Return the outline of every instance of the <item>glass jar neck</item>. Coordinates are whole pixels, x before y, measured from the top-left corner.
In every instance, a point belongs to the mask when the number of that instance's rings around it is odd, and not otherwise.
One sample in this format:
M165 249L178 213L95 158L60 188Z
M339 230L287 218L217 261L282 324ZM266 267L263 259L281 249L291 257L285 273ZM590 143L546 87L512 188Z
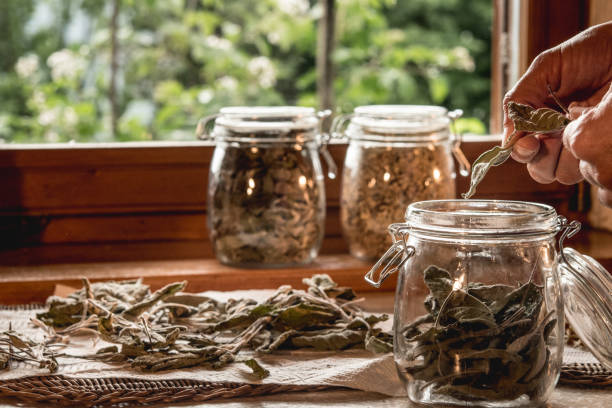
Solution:
M404 142L421 143L444 142L450 139L449 128L450 121L446 108L435 106L407 105L373 105L357 107L346 130L346 135L349 139L385 142Z
M443 127L433 131L421 133L381 133L373 132L372 129L364 128L352 123L347 127L346 134L350 142L367 143L398 146L415 147L434 145L448 145L451 141L451 135L447 127Z
M516 201L486 200L434 200L414 203L409 206L406 212L406 221L405 228L408 233L427 237L443 239L470 240L515 241L541 239L547 239L555 235L561 228L558 215L553 207L544 204Z
M243 143L296 143L301 144L316 140L319 134L320 120L313 108L284 106L280 107L230 107L221 109L211 134L211 138L218 141L223 141Z
M219 125L216 125L212 132L212 136L214 140L220 143L229 143L248 146L253 145L295 145L318 144L319 135L316 129L293 129L288 131L278 132L273 132L268 130L257 132L236 132Z

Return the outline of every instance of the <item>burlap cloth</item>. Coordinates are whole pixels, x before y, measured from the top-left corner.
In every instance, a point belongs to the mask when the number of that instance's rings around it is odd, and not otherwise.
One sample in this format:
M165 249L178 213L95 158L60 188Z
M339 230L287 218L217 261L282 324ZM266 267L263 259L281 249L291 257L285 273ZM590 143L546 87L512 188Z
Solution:
M242 364L232 364L222 369L193 368L155 373L143 373L135 371L129 367L79 359L62 359L57 374L70 378L90 379L97 378L128 378L144 380L190 380L258 384L289 384L318 386L322 385L335 386L380 393L390 396L405 396L406 392L396 371L392 354L378 355L362 350L350 350L339 352L302 351L280 351L273 354L258 354L257 359L271 374L263 380L257 380L250 373L250 369ZM9 329L9 322L13 329L37 340L44 338L44 332L30 324L29 319L42 309L30 310L0 310L0 332ZM110 345L105 342L91 337L81 337L71 341L63 351L72 355L90 354L96 349ZM272 295L273 290L253 290L251 291L219 292L206 292L205 295L222 300L247 297L260 301ZM48 374L45 370L23 364L17 365L13 364L12 370L0 371L0 380L7 380L31 376L38 376ZM576 363L582 364L598 362L589 352L567 347L564 356L564 365ZM388 320L384 329L390 329L392 323Z

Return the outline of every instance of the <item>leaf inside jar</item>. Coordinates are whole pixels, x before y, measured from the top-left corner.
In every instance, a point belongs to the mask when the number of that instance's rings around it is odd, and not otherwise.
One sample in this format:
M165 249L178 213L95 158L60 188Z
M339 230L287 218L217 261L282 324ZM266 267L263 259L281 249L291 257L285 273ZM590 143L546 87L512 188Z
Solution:
M425 301L426 314L404 327L402 334L407 350L405 370L420 388L432 387L431 392L465 400L510 400L525 395L536 395L547 380L547 369L551 355L548 345L548 340L557 322L554 310L547 311L544 305L543 288L530 281L516 287L502 284L488 285L474 281L461 288L455 288L450 272L435 266L430 266L423 273L424 281L430 292Z
M294 265L309 262L318 250L322 238L325 215L323 177L318 174L314 148L309 145L263 144L256 148L230 145L225 147L219 155L221 164L219 170L211 173L210 194L211 198L208 211L211 241L217 258L223 263L244 267Z

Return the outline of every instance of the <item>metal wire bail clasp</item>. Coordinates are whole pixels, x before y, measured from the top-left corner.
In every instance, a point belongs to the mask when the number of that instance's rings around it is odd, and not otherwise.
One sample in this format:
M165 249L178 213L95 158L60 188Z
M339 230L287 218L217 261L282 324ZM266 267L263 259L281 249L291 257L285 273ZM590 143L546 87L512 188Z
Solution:
M388 228L389 232L393 240L393 244L386 252L366 274L364 278L371 285L378 288L388 276L400 270L406 261L415 254L415 248L407 244L406 237L409 231L408 225L401 223L391 224ZM378 279L375 278L379 270Z
M211 123L219 116L218 112L217 114L208 115L199 120L196 129L196 137L201 140L209 140L213 138L209 130Z
M455 109L457 110L449 111L447 115L451 122L452 140L452 146L451 148L453 155L457 161L459 166L459 171L462 176L467 177L470 173L471 169L471 165L460 147L462 142L462 135L457 132L455 124L456 120L460 118L463 114L463 111L460 109Z
M345 139L344 131L345 131L349 121L354 117L353 113L349 114L342 114L335 117L332 122L330 128L330 134L332 138L341 139Z
M323 120L332 115L332 111L328 109L321 111L317 112L317 117L319 121L319 132L320 136L319 149L320 154L322 155L326 163L328 169L327 174L330 179L335 179L337 175L337 166L327 147L331 139L330 133L324 132L322 128Z
M558 243L558 252L565 262L565 257L563 253L564 249L564 242L566 238L570 238L580 231L581 227L581 223L575 220L568 223L568 220L564 216L558 215L557 219L559 230L561 233ZM571 266L567 261L566 263Z

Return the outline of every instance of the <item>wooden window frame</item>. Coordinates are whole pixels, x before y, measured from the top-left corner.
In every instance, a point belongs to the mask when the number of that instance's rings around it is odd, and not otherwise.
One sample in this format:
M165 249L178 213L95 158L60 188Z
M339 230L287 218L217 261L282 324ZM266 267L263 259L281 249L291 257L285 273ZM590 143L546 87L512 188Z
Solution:
M41 146L0 148L0 182L3 198L0 202L0 264L19 264L111 261L116 260L209 258L213 256L206 229L206 190L208 170L214 147L206 143L171 144L167 143L146 143L129 145L84 145L68 148ZM479 188L479 197L544 201L555 205L566 214L573 209L566 204L576 188L553 184L541 185L531 181L523 165L509 161L504 169L494 169L490 177ZM342 238L339 217L339 201L340 179L326 180L327 206L326 233L322 249L323 254L346 253L346 246ZM463 144L463 148L469 160L474 160L480 152L498 143L498 137L474 137ZM341 172L346 144L332 144L329 149ZM457 191L466 191L468 180L463 177L457 177Z
M491 110L490 126L491 133L500 133L502 129L502 121L503 115L501 102L504 95L525 71L536 56L543 51L557 45L590 26L600 23L605 16L612 17L612 7L607 0L494 0L492 63Z
M206 189L208 169L214 146L204 142L146 142L72 145L7 145L0 147L0 283L5 284L3 292L24 291L23 282L39 282L44 275L47 282L76 282L76 272L68 274L62 266L52 266L47 273L37 269L22 278L23 269L13 265L145 261L174 260L187 263L173 274L169 265L156 271L155 285L182 276L198 281L195 277L206 275L193 290L236 287L238 281L244 287L274 286L271 276L298 281L300 276L333 268L341 283L363 286L355 280L369 265L348 257L339 221L339 179L326 181L327 201L326 233L322 249L323 259L313 266L292 271L241 271L220 266L214 260L206 228ZM521 69L539 52L574 34L586 23L583 16L568 26L566 19L569 13L546 13L547 8L553 2L581 3L582 11L588 4L587 0L493 0L496 10L493 35L492 105L499 116L492 116L493 132L501 130L500 101L508 85L508 66L502 64L503 41L507 41L509 5L516 1L521 3L522 18L529 22L521 30L522 53L526 56ZM523 165L511 161L502 168L495 168L479 189L480 197L548 202L566 216L584 220L583 205L584 188L557 184L541 185L532 181ZM465 138L463 148L469 160L473 161L479 153L499 142L499 136ZM341 171L346 145L332 144L330 150ZM40 282L28 300L40 300L42 291L48 295L48 289ZM466 178L457 177L457 191L466 191ZM82 269L86 275L104 267L91 265ZM137 276L139 267L117 266L116 271L129 269ZM326 60L327 68L320 70L320 75L327 78L332 67ZM195 259L201 260L199 270L188 263ZM548 30L541 29L545 23L555 27ZM112 275L100 273L97 278L108 278ZM116 277L128 277L129 273L117 273Z

